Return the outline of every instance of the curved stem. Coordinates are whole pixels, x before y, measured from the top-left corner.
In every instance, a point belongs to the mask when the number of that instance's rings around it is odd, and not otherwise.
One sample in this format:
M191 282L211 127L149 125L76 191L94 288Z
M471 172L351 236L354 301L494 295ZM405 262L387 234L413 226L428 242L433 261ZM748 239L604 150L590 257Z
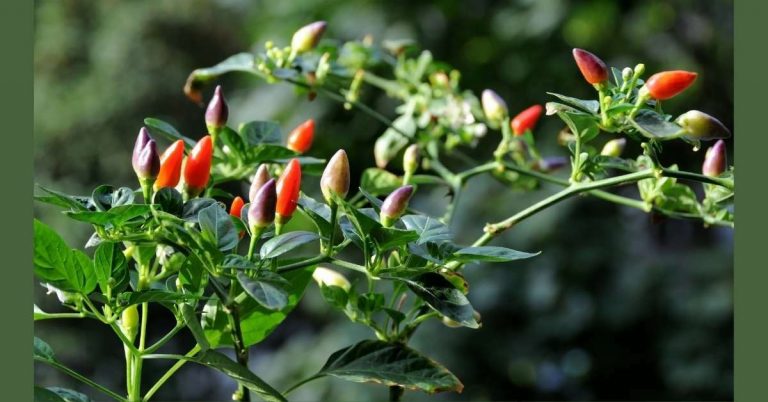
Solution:
M182 367L188 360L184 359L179 359L174 365L161 376L158 380L147 392L143 398L143 401L148 401L172 375ZM198 353L201 349L200 345L196 344L188 353L184 355L185 359L191 357Z
M184 323L177 322L173 329L152 345L144 350L141 354L150 354L156 351L171 339L177 333L184 327Z
M304 379L293 385L281 393L284 395L287 395L299 387L309 382L322 377L322 375L318 374L315 375Z
M295 263L282 266L277 268L277 273L284 273L292 271L306 267L324 262L330 261L332 258L329 256L322 254L317 256L301 261Z
M116 400L124 402L126 399L105 387L93 381L73 370L56 361L46 359L38 357L34 357L34 360L47 364L86 384L98 390Z
M705 183L713 184L732 190L734 189L733 181L724 179L706 176L704 175L686 171L675 170L667 168L661 168L661 174L664 176L677 178Z

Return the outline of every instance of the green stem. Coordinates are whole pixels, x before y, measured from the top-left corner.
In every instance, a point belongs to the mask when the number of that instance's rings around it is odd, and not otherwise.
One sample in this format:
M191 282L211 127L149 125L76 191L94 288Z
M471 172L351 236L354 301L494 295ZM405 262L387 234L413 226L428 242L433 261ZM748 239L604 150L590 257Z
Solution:
M145 349L141 354L150 354L155 352L169 341L176 334L184 327L184 323L177 322L173 329L152 345Z
M324 256L325 255L330 257L333 254L335 238L337 222L338 206L337 202L332 202L330 207L331 211L330 220L331 227L330 229L329 240L327 248L324 252Z
M248 261L253 261L253 257L255 250L256 245L260 237L263 232L264 228L251 228L252 232L251 234L247 257Z
M139 350L135 347L133 343L124 335L122 331L119 327L117 323L113 322L109 324L110 326L126 348L128 348L132 355L136 355L140 354Z
M33 321L37 321L50 319L73 318L97 318L93 315L89 313L83 312L78 313L45 313L44 317L37 318Z
M318 374L307 378L302 380L288 388L282 393L283 395L287 395L299 387L309 382L322 377L323 376Z
M50 360L35 356L34 360L47 364L86 384L100 391L118 401L126 401L126 399L116 393L101 385L96 383L84 376L71 369L56 361Z
M182 367L188 360L182 359L176 362L171 368L165 372L152 387L148 390L143 399L143 401L148 401L172 375ZM201 349L200 345L196 344L184 357L187 358L191 357L198 353Z
M277 272L280 273L284 273L292 271L306 267L324 262L331 261L332 257L322 254L305 260L290 264L278 267Z
M237 362L247 370L249 357L248 353L248 349L245 345L240 323L239 306L233 303L227 303L224 310L227 316L232 333L231 334L235 351ZM231 399L246 402L250 401L250 391L241 384L239 382L237 390ZM229 300L233 300L235 296L235 287L233 284L230 288Z
M394 386L389 386L389 401L392 402L397 402L401 401L401 399L404 393L405 389L401 386L393 385Z
M329 260L331 264L341 267L360 272L370 276L370 274L365 266L360 265L345 261L338 259L333 258Z
M726 188L730 190L734 190L734 186L733 181L725 179L707 176L691 172L675 170L667 168L661 168L661 175L664 176L677 178L695 181L705 183L714 184Z
M131 400L140 400L142 378L143 360L141 355L144 351L146 342L146 333L148 317L148 310L149 304L146 302L141 304L141 325L140 329L138 353L133 355L133 377L132 381L133 389Z

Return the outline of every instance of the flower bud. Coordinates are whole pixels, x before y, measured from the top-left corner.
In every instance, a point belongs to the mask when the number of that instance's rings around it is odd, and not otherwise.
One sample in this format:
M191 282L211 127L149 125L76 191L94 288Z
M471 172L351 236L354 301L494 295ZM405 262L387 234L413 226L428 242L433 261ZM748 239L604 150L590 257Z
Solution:
M302 27L294 33L291 42L291 49L297 54L303 53L311 50L316 47L327 26L326 21L317 21Z
M504 100L494 91L490 89L486 89L482 92L481 101L483 110L487 120L496 124L500 124L508 115L508 109Z
M301 176L301 167L298 159L291 159L277 183L276 192L277 190L276 218L281 225L288 221L297 207L297 202L300 194Z
M380 216L381 223L385 227L390 227L398 218L404 214L408 206L408 203L413 193L414 189L412 185L406 185L394 190L384 201L381 207Z
M138 170L137 167L139 157L142 151L151 138L148 131L146 127L142 127L139 132L136 139L132 155L132 164L134 171Z
M538 160L536 164L536 169L543 172L551 172L559 169L565 166L569 163L569 159L567 157L559 156L553 156L551 157L545 157Z
M642 63L640 63L636 65L634 69L634 73L637 77L638 76L642 75L645 71L645 65Z
M623 81L627 81L632 77L633 73L633 69L629 67L625 67L622 71L622 77Z
M215 89L214 94L206 109L205 120L208 131L211 133L217 132L226 125L228 118L228 107L225 99L222 93L221 87L219 84Z
M419 148L417 144L412 144L404 150L403 161L403 168L406 175L412 175L418 168L420 157L420 153Z
M702 168L702 172L705 176L716 177L721 175L726 169L727 161L726 146L723 140L718 140L715 144L706 151L704 162Z
M659 100L663 100L671 98L682 92L692 84L697 77L697 73L679 70L667 71L657 73L651 76L644 84L650 96L655 99Z
M125 308L121 314L120 325L121 330L128 340L133 341L138 332L139 324L139 316L137 308L137 305L133 304Z
M618 138L609 141L605 144L601 151L601 155L606 156L617 158L620 157L626 145L626 138Z
M608 77L608 69L605 63L598 57L590 52L578 48L574 48L572 53L579 69L587 82L591 84L598 84L607 81Z
M252 199L248 211L248 223L253 234L270 225L275 219L275 212L277 201L276 183L274 179L270 179L260 188Z
M313 119L308 119L291 131L288 137L286 147L298 153L304 153L309 150L312 144L314 136L315 124Z
M731 132L717 119L707 114L697 110L691 110L679 116L675 121L678 124L687 132L686 136L692 139L705 140L722 139L731 137Z
M334 196L344 199L348 193L350 185L350 169L347 154L342 148L335 153L326 166L321 177L320 185L324 198L328 204L332 204Z
M316 267L312 275L313 279L317 282L318 286L325 286L329 287L334 286L341 288L348 293L352 286L345 276L333 270L322 267Z
M139 179L148 180L148 179L152 180L156 178L160 169L160 158L156 148L156 144L154 140L150 139L141 151L137 160L133 167L136 174Z
M252 201L256 198L256 195L258 191L265 183L271 179L271 178L266 165L260 164L252 180L249 191L249 200Z

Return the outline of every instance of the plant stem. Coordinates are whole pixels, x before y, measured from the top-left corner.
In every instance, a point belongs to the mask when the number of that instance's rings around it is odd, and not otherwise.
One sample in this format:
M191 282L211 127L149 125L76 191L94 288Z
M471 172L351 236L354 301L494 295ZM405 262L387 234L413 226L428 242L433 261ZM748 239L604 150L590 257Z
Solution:
M224 311L226 312L230 328L232 332L231 334L235 351L237 362L247 370L248 368L248 350L245 345L240 324L239 308L237 304L233 302L226 305ZM245 402L250 402L250 391L238 382L238 387L236 393L232 395L233 400L237 400ZM234 299L235 285L230 285L230 300Z
M153 353L156 351L166 343L177 333L184 327L184 323L177 322L173 329L172 329L164 336L142 352L142 354L148 354Z
M284 273L299 269L324 262L331 261L331 257L327 255L322 254L317 256L310 258L306 260L278 267L277 272L280 273Z
M336 228L337 224L338 204L333 201L330 207L331 211L330 219L331 219L330 223L331 225L328 244L327 247L323 254L330 257L333 253L333 249L334 245Z
M392 402L399 402L401 399L404 393L404 388L400 386L394 385L393 386L389 386L389 401Z
M141 390L143 361L142 354L144 352L146 340L146 332L148 317L148 310L149 304L146 302L141 304L141 325L140 329L138 353L134 353L132 357L133 362L132 381L131 380L132 387L132 391L129 396L130 401L140 401Z
M264 228L252 228L252 232L251 234L247 257L248 260L251 261L253 260L253 256L255 251L255 247L260 237L263 232Z
M144 397L142 401L148 401L172 375L182 367L188 360L184 359L183 360L179 360L167 371L160 378L147 392ZM200 345L196 344L184 357L191 357L198 353L201 349Z
M286 395L290 393L299 387L309 382L319 378L323 376L321 375L315 375L313 376L312 376L302 380L295 384L290 387L283 392L281 394Z
M101 385L94 382L86 377L71 369L56 361L46 359L38 357L34 357L34 360L47 364L82 382L100 391L118 401L124 402L127 400L116 393Z

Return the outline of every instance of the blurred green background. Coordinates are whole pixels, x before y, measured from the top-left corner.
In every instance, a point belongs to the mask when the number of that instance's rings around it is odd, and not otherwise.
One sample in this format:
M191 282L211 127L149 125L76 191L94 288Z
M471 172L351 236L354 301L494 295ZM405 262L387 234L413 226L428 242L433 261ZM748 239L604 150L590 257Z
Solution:
M546 90L586 98L593 90L582 80L570 54L571 47L587 48L618 68L644 61L650 73L664 69L689 69L700 73L696 85L664 106L675 115L694 108L717 116L733 128L733 1L691 1L442 0L432 2L311 0L298 1L194 0L123 2L117 0L93 2L61 0L35 2L35 182L71 194L88 194L99 184L137 186L129 163L133 142L145 116L165 119L196 139L204 133L203 110L186 99L181 89L190 70L215 64L235 52L260 49L266 39L285 45L296 28L320 18L329 21L328 37L349 40L371 33L376 40L411 38L462 72L462 86L477 92L492 87L505 97L512 111L549 100ZM537 215L501 237L497 244L542 253L539 257L510 265L475 265L466 268L472 304L482 313L484 325L480 330L450 329L435 321L424 324L412 344L448 367L467 385L463 394L438 395L433 400L729 400L733 398L733 230L704 228L697 222L651 220L646 214L583 197ZM355 177L373 164L372 144L385 127L360 113L344 111L339 105L321 97L310 103L287 85L269 85L241 74L222 78L231 109L230 122L278 120L286 132L308 117L316 118L318 129L312 155L326 158L342 145L349 153ZM252 348L251 369L280 389L318 370L331 352L370 335L327 306L313 284L297 310L268 339ZM111 388L122 389L123 351L109 329L83 320L36 323L35 333L52 345L61 361ZM501 219L548 195L550 188L531 193L510 192L492 180L481 178L471 181L452 228L459 240L467 244L482 232L480 223ZM188 366L157 394L157 400L229 400L234 385L229 379L210 370ZM384 387L323 379L299 388L290 399L349 401L385 399ZM36 204L35 215L64 234L70 246L82 246L90 234L88 225L68 221L55 209ZM665 146L664 161L698 172L704 155L681 143ZM535 132L546 155L565 155L554 139L562 123L548 116ZM426 188L414 199L415 207L437 215L444 204L444 191ZM36 382L73 388L101 397L58 372L37 366ZM390 117L393 103L371 88L362 99ZM56 310L56 299L36 285L35 302L45 310ZM174 326L171 316L150 323L150 340ZM488 135L471 154L487 158L495 146L494 135ZM149 384L164 371L164 363L151 360L146 370ZM186 352L193 340L184 332L168 352ZM424 394L406 393L406 400L429 400ZM316 178L311 178L304 190L317 193ZM635 189L623 188L622 194L635 195Z

